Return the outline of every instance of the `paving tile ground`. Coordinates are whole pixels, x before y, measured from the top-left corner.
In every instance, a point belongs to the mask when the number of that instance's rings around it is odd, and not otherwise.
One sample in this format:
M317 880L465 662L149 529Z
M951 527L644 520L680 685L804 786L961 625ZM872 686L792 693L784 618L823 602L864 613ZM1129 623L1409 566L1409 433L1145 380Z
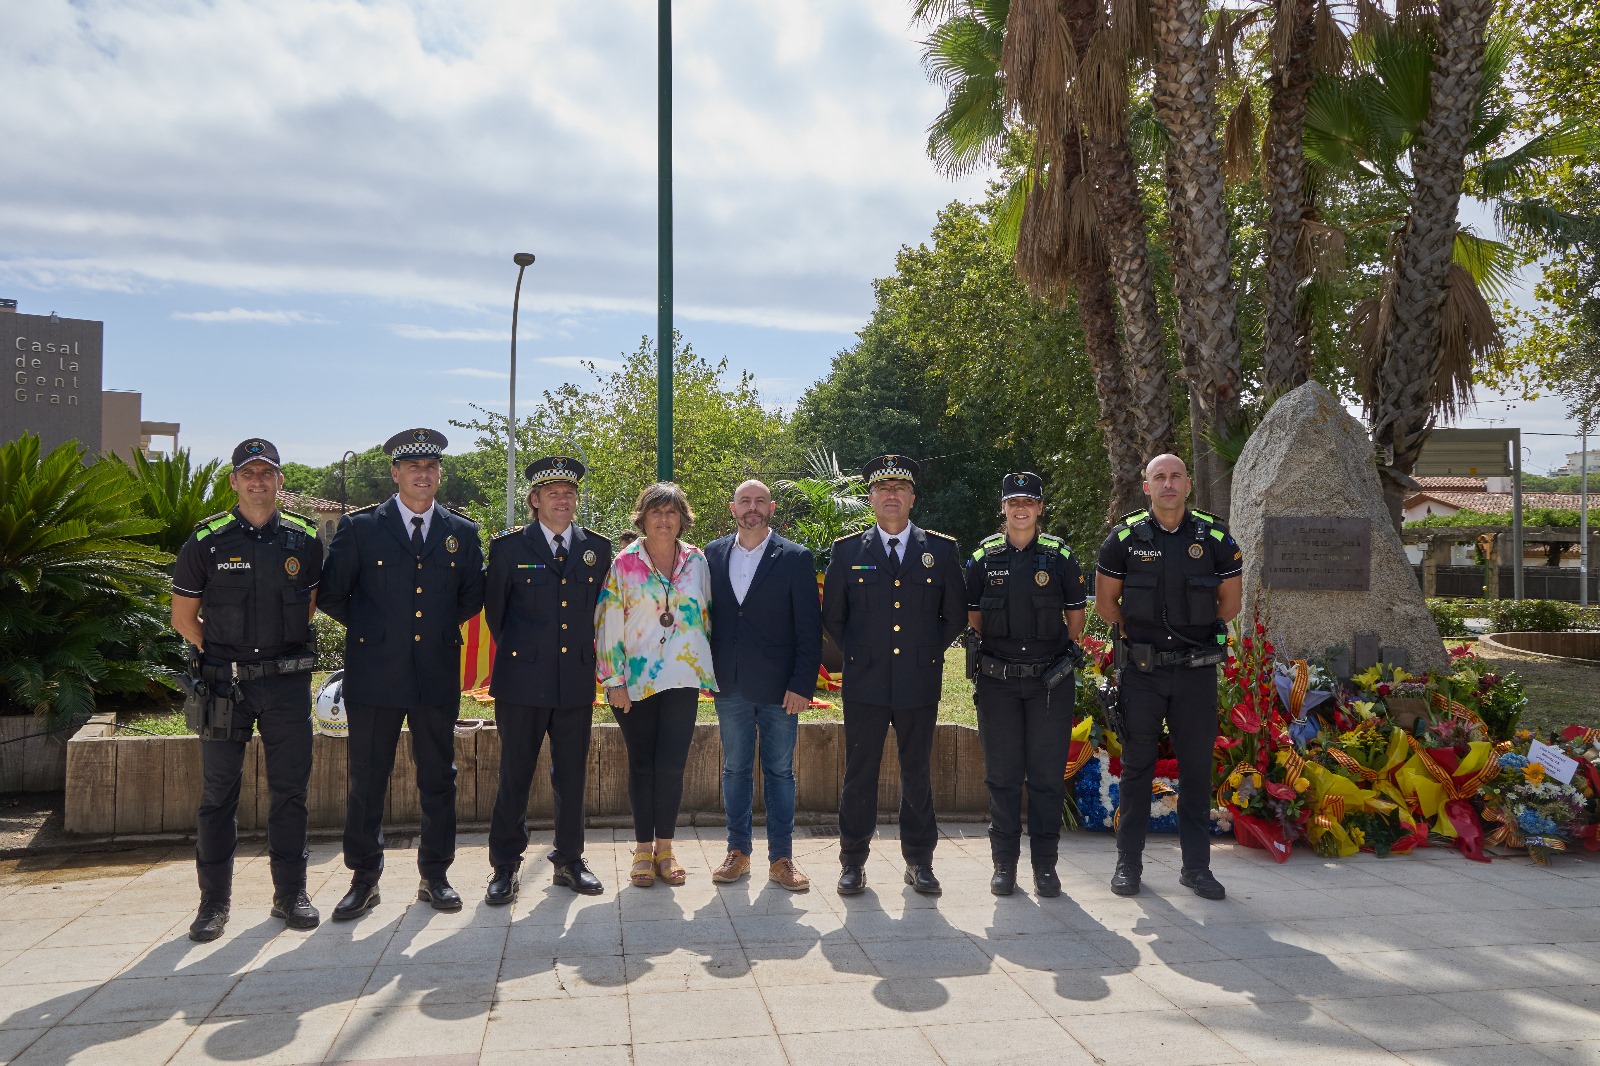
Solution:
M1178 887L1175 840L1151 840L1143 895L1119 899L1106 887L1115 847L1106 835L1070 834L1063 843L1063 897L988 894L988 844L982 826L948 826L935 858L945 895L924 899L902 884L893 827L886 827L868 868L869 891L851 899L835 895L836 841L800 834L795 851L817 887L797 895L759 878L719 887L708 878L724 852L719 831L684 829L677 851L691 875L683 888L622 889L631 846L610 830L592 832L589 858L608 891L592 899L551 887L544 862L530 863L517 904L496 909L480 902L488 865L483 835L463 837L453 877L469 903L453 915L414 901L414 852L390 851L381 905L364 920L294 933L269 917L268 862L258 849L241 851L231 923L219 942L195 945L184 936L197 899L187 850L164 846L117 854L0 863L0 1063L53 1066L70 1063L433 1066L686 1063L1008 1063L1314 1066L1600 1063L1600 860L1565 855L1546 868L1517 857L1480 866L1441 849L1406 857L1325 861L1301 852L1279 867L1256 853L1219 842L1213 863L1230 896L1208 903ZM326 915L349 883L334 844L314 846L309 890ZM550 844L536 833L533 855Z

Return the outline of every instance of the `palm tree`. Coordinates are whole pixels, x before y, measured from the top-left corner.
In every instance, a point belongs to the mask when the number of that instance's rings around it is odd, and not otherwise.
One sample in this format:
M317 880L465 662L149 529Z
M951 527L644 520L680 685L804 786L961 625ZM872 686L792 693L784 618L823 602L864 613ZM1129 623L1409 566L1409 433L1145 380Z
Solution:
M134 452L132 474L143 495L139 505L145 516L161 523L161 532L151 537L141 538L174 556L202 519L230 507L235 499L221 460L215 460L194 468L189 450L184 449L169 457L148 458L140 451Z
M786 509L794 513L788 524L787 536L811 550L818 571L826 569L834 540L865 529L873 520L863 480L857 475L846 473L840 467L836 456L819 448L807 454L808 475L799 479L779 481L775 487Z
M0 681L0 701L55 721L91 714L97 695L143 692L170 686L163 667L172 640L159 607L167 582L164 566L170 556L135 539L159 532L160 523L134 515L140 491L122 464L104 461L85 467L76 442L66 442L41 458L39 437L29 434L0 446Z
M1034 165L1013 176L997 220L1001 237L1017 247L1017 271L1033 293L1053 303L1063 303L1069 288L1077 294L1076 306L1102 416L1100 424L1113 485L1108 520L1138 505L1143 458L1165 449L1171 437L1171 415L1153 284L1148 284L1147 324L1131 326L1124 301L1124 330L1120 341L1106 246L1099 238L1090 186L1082 181L1084 152L1075 123L1036 128ZM1011 133L1007 120L1012 106L1003 69L1012 0L917 0L913 6L914 19L937 22L924 45L924 62L931 78L946 90L946 106L929 126L928 154L943 171L954 176L999 158ZM1137 186L1130 159L1131 190L1136 198ZM1145 253L1141 228L1137 250ZM1064 102L1064 85L1054 95Z
M1305 141L1308 159L1341 179L1388 191L1406 205L1399 217L1379 216L1365 224L1394 226L1389 269L1381 294L1356 306L1354 323L1362 348L1361 385L1376 444L1394 452L1383 468L1385 500L1397 525L1409 474L1437 418L1450 418L1471 402L1473 363L1500 348L1500 334L1483 294L1495 295L1507 283L1521 260L1510 246L1461 226L1456 215L1462 190L1492 203L1500 229L1546 247L1557 248L1583 232L1589 221L1555 210L1542 200L1514 195L1520 181L1540 162L1595 154L1600 142L1593 128L1562 124L1505 153L1493 152L1513 118L1493 103L1507 60L1507 42L1486 38L1484 0L1468 0L1443 7L1437 19L1404 18L1380 24L1356 38L1356 71L1348 78L1319 78L1309 100Z

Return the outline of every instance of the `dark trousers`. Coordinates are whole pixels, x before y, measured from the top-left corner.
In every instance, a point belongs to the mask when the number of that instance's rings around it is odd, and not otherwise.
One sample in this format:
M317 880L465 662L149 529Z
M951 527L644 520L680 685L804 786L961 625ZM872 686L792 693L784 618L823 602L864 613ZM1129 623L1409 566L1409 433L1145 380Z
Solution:
M1162 721L1166 722L1179 768L1179 795L1177 809L1183 865L1194 870L1209 867L1211 784L1214 743L1218 732L1217 668L1159 667L1147 675L1131 665L1122 671L1120 679L1121 709L1125 725L1120 786L1120 810L1117 837L1119 853L1134 857L1142 852L1151 808L1151 789Z
M489 833L489 861L495 866L520 864L529 840L526 811L540 749L547 733L550 739L550 773L555 815L555 841L549 860L562 865L581 858L584 850L584 807L587 763L593 716L592 704L566 708L536 707L497 701L496 722L501 746L499 780Z
M629 757L628 789L637 842L643 844L673 838L681 802L685 765L697 718L698 689L689 688L669 689L633 702L627 714L613 708L613 714L623 734Z
M245 699L236 708L262 736L270 798L268 821L268 853L275 894L295 893L305 888L307 856L307 794L312 755L310 673L304 673L240 682ZM237 835L237 814L247 742L204 739L200 744L203 784L197 815L196 865L201 897L221 901L230 900Z
M1039 678L997 679L982 675L977 678L977 715L989 800L991 857L994 863L1016 864L1020 859L1022 794L1025 786L1028 799L1027 825L1032 866L1053 868L1057 860L1063 813L1064 776L1073 725L1074 685L1062 684L1052 693Z
M454 762L454 731L458 707L399 708L347 703L349 780L343 848L346 867L375 884L384 869L382 817L402 724L409 724L421 811L421 830L417 864L423 878L444 878L454 857L456 832L456 768Z
M902 709L844 700L846 760L839 815L841 865L864 865L877 824L878 788L883 748L890 725L894 727L899 757L901 794L899 813L901 852L907 864L924 865L931 863L938 833L932 796L930 763L937 716L937 705Z

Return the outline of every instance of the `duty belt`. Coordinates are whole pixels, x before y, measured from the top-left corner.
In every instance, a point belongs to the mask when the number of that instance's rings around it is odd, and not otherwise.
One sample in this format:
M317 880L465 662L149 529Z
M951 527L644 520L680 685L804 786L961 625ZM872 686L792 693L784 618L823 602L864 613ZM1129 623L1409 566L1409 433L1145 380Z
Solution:
M315 654L308 654L249 663L203 661L202 665L208 671L232 680L249 681L277 675L286 675L307 672L315 669L316 659Z
M1224 648L1195 648L1170 651L1157 651L1154 645L1131 642L1126 642L1129 661L1146 673L1151 668L1176 666L1193 667L1213 666L1226 661L1226 652Z
M1030 678L1042 676L1051 665L1049 660L1024 663L1011 662L984 655L980 659L979 668L982 675L1002 680L1014 678Z

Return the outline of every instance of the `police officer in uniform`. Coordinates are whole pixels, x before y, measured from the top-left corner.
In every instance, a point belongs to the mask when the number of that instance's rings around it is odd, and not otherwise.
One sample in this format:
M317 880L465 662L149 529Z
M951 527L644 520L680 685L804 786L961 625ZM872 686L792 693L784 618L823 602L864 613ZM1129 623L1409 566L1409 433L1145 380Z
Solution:
M990 800L991 890L997 896L1014 892L1021 845L1021 805L1024 783L1028 793L1028 831L1035 889L1040 897L1059 897L1062 888L1056 868L1062 818L1064 783L1075 701L1070 659L1063 660L1084 628L1086 602L1082 575L1069 547L1056 537L1038 531L1043 505L1042 480L1036 473L1020 472L1004 476L1000 501L1006 529L985 539L966 565L967 621L980 637L976 695L978 722ZM1054 667L1070 673L1052 689L1046 687L1045 676Z
M555 812L553 883L592 896L604 888L584 859L584 798L595 692L594 609L612 560L612 546L606 538L574 523L585 466L573 457L551 455L527 466L528 504L534 521L498 534L491 540L485 597L486 619L496 647L490 692L495 698L500 745L499 783L489 834L491 877L485 901L493 906L511 903L518 894L518 870L529 840L525 815L539 751L547 733L551 744L550 773Z
M387 501L351 512L342 519L329 549L318 606L347 627L344 691L348 716L349 778L343 859L353 874L351 888L333 911L335 921L360 917L379 902L378 884L383 868L382 822L386 795L402 725L409 724L422 812L418 898L441 910L460 910L461 899L446 877L455 852L456 800L453 729L459 712L461 624L476 615L483 606L483 561L477 525L466 516L435 503L446 438L435 430L420 428L399 432L384 444L398 492Z
M1110 888L1121 896L1140 892L1143 847L1149 815L1153 772L1164 721L1179 764L1178 814L1182 860L1180 883L1206 899L1222 899L1226 892L1209 869L1209 820L1213 750L1218 727L1217 668L1226 656L1225 624L1240 611L1242 554L1219 519L1184 506L1191 486L1183 460L1165 453L1146 464L1144 486L1150 508L1126 515L1103 543L1097 565L1096 611L1115 631L1120 704L1124 726L1117 865Z
M885 455L872 460L862 469L876 523L865 531L835 540L824 581L823 626L841 648L844 659L844 714L846 762L840 809L841 873L837 888L841 895L859 894L866 888L864 868L876 826L878 785L883 746L890 725L895 729L901 773L900 842L907 868L903 879L919 893L937 896L942 890L931 865L937 834L929 768L946 650L966 626L960 553L954 539L910 523L919 464L904 455Z
M295 929L316 928L320 919L306 892L307 794L312 748L310 679L315 660L311 622L324 553L311 520L277 508L277 494L283 482L278 451L270 441L253 437L234 448L229 481L239 500L234 510L205 518L179 551L173 575L172 624L199 651L200 723L203 788L198 812L196 857L201 903L189 939L208 942L221 935L229 915L243 761L253 728L261 732L269 787L268 850L274 890L271 914Z

